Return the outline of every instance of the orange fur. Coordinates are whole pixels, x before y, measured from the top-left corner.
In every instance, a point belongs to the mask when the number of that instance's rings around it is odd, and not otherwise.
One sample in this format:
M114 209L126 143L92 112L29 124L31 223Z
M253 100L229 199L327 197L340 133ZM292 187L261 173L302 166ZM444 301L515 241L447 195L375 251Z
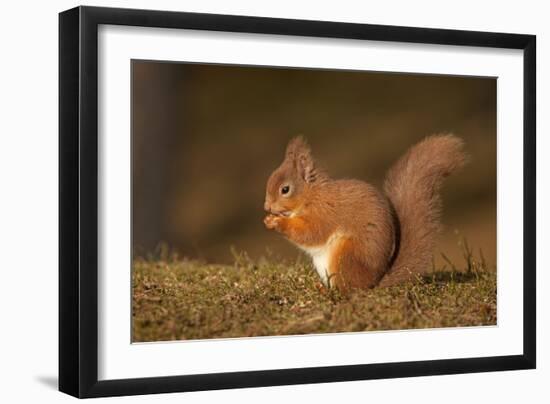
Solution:
M266 227L273 229L283 234L292 241L301 246L315 246L325 243L328 237L327 232L322 230L315 221L309 221L303 217L296 217L290 218L272 215L268 215L265 220L266 222Z
M350 238L346 238L340 242L337 248L331 256L329 268L329 287L333 286L342 291L347 291L354 288L361 288L365 289L373 287L377 284L384 273L384 267L380 265L378 267L369 265L364 259L369 254L357 254L356 251L363 251L361 243Z
M411 274L420 273L428 267L435 236L439 229L439 215L441 203L438 194L442 179L465 162L461 140L451 135L430 136L413 147L392 167L386 180L384 194L365 182L354 180L333 180L316 166L309 147L301 136L292 140L287 147L284 160L268 179L264 207L268 214L264 220L266 227L281 233L312 256L318 272L327 286L334 286L344 291L356 288L368 288L378 285L389 285L410 279ZM329 279L323 279L325 271Z

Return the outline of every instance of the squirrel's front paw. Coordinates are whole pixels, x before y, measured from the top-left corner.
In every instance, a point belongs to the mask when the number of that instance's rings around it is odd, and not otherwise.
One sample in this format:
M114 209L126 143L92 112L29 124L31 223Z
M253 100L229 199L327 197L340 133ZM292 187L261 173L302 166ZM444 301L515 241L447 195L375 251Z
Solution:
M272 214L268 214L264 219L264 223L267 229L277 229L280 223L282 218L278 216Z

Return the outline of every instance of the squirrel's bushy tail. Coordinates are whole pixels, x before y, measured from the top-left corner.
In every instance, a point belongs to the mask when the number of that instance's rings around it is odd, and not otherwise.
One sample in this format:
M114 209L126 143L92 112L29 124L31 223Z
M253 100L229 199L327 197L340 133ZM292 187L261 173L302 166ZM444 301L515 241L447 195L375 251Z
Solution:
M466 157L463 151L463 140L451 134L429 136L408 150L394 165L388 172L384 185L384 190L393 205L398 223L398 233L396 254L392 266L380 282L380 286L389 286L409 280L417 274L421 274L431 268L431 262L436 237L441 228L440 220L441 204L439 189L444 178L460 167L465 163Z

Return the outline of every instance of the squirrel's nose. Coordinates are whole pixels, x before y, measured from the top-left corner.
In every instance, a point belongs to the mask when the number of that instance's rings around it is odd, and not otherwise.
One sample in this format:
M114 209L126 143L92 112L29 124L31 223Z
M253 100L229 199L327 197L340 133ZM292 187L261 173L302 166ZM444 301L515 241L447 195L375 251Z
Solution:
M269 203L266 201L264 204L264 209L266 212L270 212L271 211L271 207Z

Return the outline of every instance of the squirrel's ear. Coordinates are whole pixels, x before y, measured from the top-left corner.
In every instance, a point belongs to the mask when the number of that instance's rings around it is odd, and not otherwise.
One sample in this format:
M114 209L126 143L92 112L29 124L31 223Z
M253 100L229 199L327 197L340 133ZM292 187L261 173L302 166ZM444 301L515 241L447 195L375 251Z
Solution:
M310 153L305 154L298 155L297 165L300 173L305 182L310 183L314 182L317 178L317 174L315 168L314 162L312 158Z
M285 155L288 158L294 159L300 154L305 152L310 154L310 149L308 145L303 136L300 135L290 140L287 146Z
M310 183L316 181L317 175L315 168L315 164L312 156L310 147L302 136L297 136L290 141L286 150L286 158L293 161L304 181Z

